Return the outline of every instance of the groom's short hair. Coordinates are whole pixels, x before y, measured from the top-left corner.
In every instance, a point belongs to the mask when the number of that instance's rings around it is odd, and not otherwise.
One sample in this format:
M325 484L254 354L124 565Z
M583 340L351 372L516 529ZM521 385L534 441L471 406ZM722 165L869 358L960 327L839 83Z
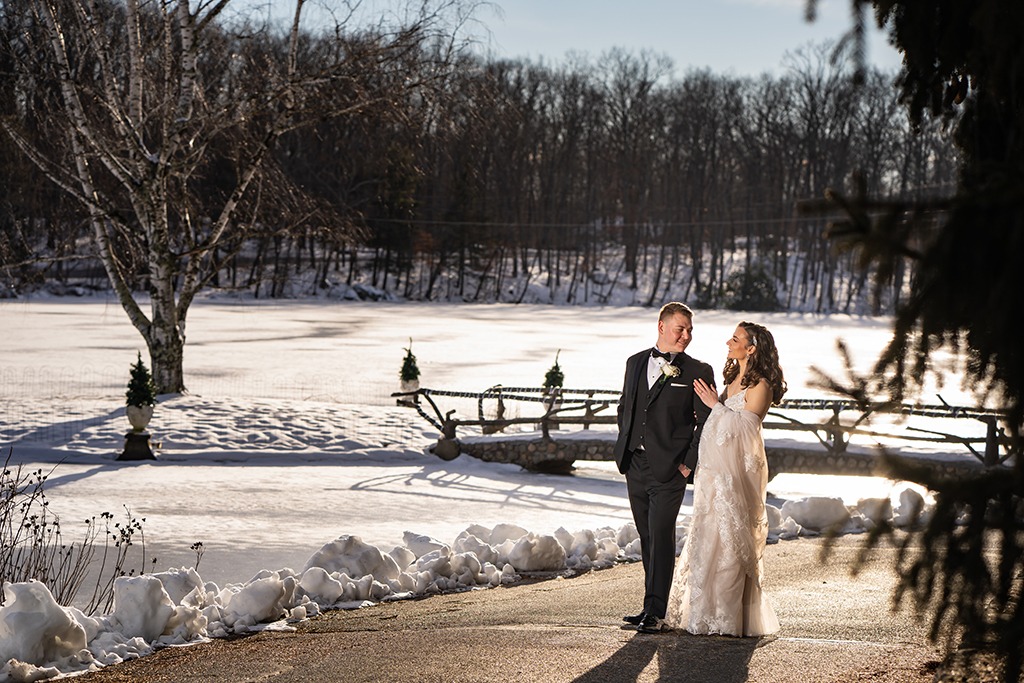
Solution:
M678 313L682 314L692 321L693 316L693 312L686 304L679 302L670 302L662 306L659 315L659 321L669 318Z

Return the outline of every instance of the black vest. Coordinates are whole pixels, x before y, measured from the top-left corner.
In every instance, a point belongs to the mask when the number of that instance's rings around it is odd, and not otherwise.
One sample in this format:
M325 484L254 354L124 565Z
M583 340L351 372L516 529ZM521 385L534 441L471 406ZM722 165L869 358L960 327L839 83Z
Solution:
M635 395L628 450L633 451L644 447L644 437L646 430L646 417L650 393L657 384L648 386L648 365L649 361L645 361L639 374Z

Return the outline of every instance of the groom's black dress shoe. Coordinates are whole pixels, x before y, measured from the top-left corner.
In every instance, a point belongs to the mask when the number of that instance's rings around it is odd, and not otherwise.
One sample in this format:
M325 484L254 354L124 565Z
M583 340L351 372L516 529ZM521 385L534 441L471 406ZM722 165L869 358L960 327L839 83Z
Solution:
M630 625L637 626L641 623L646 615L645 611L635 615L628 615L623 617L623 621Z
M638 625L637 632L644 633L659 633L667 629L663 620L651 614L645 614L643 618Z

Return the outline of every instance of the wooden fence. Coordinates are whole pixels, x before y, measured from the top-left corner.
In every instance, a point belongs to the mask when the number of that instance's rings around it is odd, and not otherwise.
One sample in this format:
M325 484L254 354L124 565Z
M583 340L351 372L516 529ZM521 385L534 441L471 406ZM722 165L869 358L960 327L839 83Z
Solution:
M426 388L393 394L401 405L411 406L439 431L439 440L431 451L446 460L465 453L493 461L516 462L530 469L561 471L578 459L610 460L615 433L606 429L589 439L578 433L571 441L552 437L552 430L586 430L599 425L616 425L619 391L597 389L546 389L496 386L479 393L438 390ZM874 457L847 451L851 437L886 438L902 441L953 445L974 455L976 467L999 467L1016 454L1004 427L1005 416L1002 412L944 404L926 405L919 404L863 403L840 399L788 399L770 410L763 426L766 432L802 432L812 434L822 448L776 448L776 469L842 473L868 473ZM973 419L985 424L984 435L965 435L911 426L898 431L868 426L873 418ZM437 402L444 399L475 402L477 417L455 417L456 410L442 411ZM513 435L505 433L506 428L532 424L535 432L532 440L521 433ZM537 406L536 415L505 417L513 403L521 409ZM459 428L479 428L480 434L459 438Z

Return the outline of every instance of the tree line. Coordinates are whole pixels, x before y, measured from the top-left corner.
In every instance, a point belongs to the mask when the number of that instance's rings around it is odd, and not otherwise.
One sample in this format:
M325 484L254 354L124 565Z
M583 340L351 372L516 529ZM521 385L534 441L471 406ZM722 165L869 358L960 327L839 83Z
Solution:
M269 297L314 295L335 284L364 285L415 300L608 302L613 290L631 291L630 302L655 306L666 298L682 298L702 306L889 313L906 291L910 274L897 270L878 283L829 246L825 233L828 217L801 210L801 203L855 182L871 194L916 199L949 193L957 159L938 125L911 127L892 87L893 75L870 71L861 86L852 83L850 61L827 45L806 45L787 56L781 76L739 77L695 69L678 76L666 56L613 49L594 59L572 58L561 64L489 59L466 52L438 55L438 45L409 30L384 52L381 33L298 31L292 34L210 23L196 52L210 97L235 103L219 112L190 110L199 127L239 128L254 102L273 98L279 120L291 94L272 87L290 78L278 66L342 55L347 69L304 92L302 111L278 129L265 149L239 131L205 139L183 189L166 188L177 258L203 265L204 282ZM92 152L70 149L47 101L60 93L59 73L37 68L27 77L25 55L7 49L3 57L6 134L0 144L0 247L8 288L25 289L44 281L108 283L109 271L96 256L86 209L21 149L28 142L58 170ZM112 235L128 288L153 289L154 272L134 216ZM224 207L258 153L267 155L225 223ZM6 31L32 25L16 9L28 3L4 1ZM116 5L89 5L116 22ZM124 214L131 199L120 199L113 216ZM128 39L108 46L113 51L131 49Z
M894 272L882 290L872 291L867 277L831 250L825 236L826 218L799 210L802 201L823 197L827 187L863 186L868 192L917 199L951 190L957 160L937 127L910 128L892 87L893 76L871 71L861 86L854 85L847 61L832 62L832 47L811 45L792 53L781 77L740 78L693 70L676 79L667 58L612 49L594 62L580 61L556 67L522 61L468 62L456 70L437 118L421 128L415 172L398 185L411 191L396 196L390 191L366 218L373 229L371 272L374 285L395 288L408 297L434 299L442 282L460 299L520 300L527 286L503 288L503 282L541 274L553 300L583 301L587 287L615 280L636 292L635 302L654 306L672 295L709 306L846 310L872 299L876 310L891 310L907 283L906 273Z

